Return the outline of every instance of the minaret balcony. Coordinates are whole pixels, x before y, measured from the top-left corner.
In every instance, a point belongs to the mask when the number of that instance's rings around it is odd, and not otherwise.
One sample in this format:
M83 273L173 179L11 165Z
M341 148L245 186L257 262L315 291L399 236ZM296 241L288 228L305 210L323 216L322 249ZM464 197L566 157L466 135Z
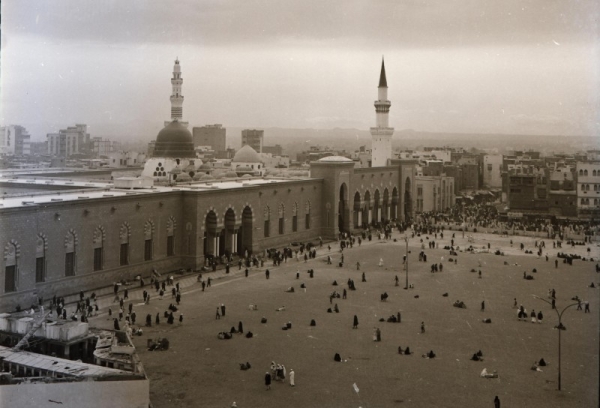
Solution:
M391 101L387 100L381 101L383 100L376 100L374 103L375 106L391 106Z

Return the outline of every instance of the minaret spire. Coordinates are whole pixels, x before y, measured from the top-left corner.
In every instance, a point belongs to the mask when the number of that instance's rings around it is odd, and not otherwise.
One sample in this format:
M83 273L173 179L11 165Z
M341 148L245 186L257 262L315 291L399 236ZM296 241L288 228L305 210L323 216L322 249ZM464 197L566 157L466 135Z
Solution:
M372 137L372 167L376 167L387 166L392 156L391 145L391 138L395 129L389 127L389 111L392 103L387 99L387 81L384 61L382 56L382 60L378 90L378 99L374 104L376 111L376 126L370 129Z
M382 61L380 77L379 86L381 89L382 87L387 88L387 83L385 69L384 60L382 56Z
M181 94L182 84L183 80L181 76L181 68L177 57L174 65L173 72L173 76L171 80L172 88L172 94L170 98L171 104L171 120L176 120L180 121L182 118L182 106L184 99L183 95Z

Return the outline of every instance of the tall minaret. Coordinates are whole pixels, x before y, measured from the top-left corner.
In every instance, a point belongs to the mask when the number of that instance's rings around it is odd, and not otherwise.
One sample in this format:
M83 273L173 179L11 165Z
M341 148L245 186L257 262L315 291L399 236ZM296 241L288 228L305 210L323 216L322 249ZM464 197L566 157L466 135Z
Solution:
M389 127L389 111L392 103L387 98L387 84L384 61L382 60L380 79L378 89L378 99L374 104L376 111L376 127L370 128L372 139L372 167L387 166L392 156L391 138L395 129Z
M188 126L188 122L182 122L182 107L184 99L183 95L181 94L182 84L183 80L181 76L181 67L178 58L175 61L173 71L173 75L171 79L172 89L172 95L170 96L171 106L171 118L169 121L165 121L164 124L166 126L173 121L177 121L181 124L186 127Z

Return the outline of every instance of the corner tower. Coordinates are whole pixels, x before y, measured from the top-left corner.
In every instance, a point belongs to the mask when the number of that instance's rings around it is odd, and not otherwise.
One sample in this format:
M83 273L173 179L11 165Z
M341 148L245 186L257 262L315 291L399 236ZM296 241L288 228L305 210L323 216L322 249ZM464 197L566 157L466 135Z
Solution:
M387 84L384 61L382 60L381 70L378 91L378 99L374 104L376 111L376 127L370 128L372 139L372 167L376 167L387 166L392 156L391 138L395 129L389 127L389 111L392 103L387 99Z

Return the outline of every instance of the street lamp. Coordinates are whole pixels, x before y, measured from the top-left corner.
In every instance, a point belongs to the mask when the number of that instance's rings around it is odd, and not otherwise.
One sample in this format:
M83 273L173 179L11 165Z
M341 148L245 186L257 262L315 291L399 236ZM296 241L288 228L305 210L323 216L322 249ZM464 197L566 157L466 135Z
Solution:
M558 390L561 391L561 332L565 329L561 321L563 313L569 308L578 305L578 303L574 303L567 306L560 312L556 308L552 307L552 303L534 294L533 297L549 304L552 308L557 314L558 318L558 322L559 322L557 327L558 331Z
M406 284L404 289L408 289L409 288L408 279L408 252L409 254L408 248L408 244L409 238L407 233L404 238L406 244L406 248L405 263L404 263L406 274Z

